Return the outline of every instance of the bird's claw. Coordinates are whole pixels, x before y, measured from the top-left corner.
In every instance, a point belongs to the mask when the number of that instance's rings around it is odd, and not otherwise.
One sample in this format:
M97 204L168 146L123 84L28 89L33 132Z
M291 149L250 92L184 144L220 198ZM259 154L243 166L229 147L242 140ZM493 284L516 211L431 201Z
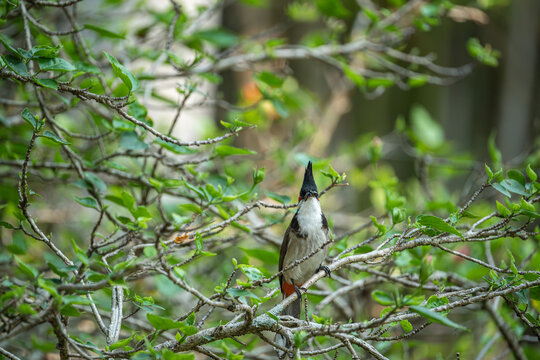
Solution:
M321 270L323 270L330 279L331 277L331 272L328 266L322 265L320 265L317 270L318 273Z

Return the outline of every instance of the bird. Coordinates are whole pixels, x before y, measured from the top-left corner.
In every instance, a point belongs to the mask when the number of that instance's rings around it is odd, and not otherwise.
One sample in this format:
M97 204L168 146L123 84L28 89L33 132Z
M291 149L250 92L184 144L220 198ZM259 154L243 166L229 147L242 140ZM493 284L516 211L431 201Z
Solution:
M310 160L305 170L303 182L300 192L297 210L286 231L281 245L279 261L280 285L283 299L295 293L299 296L283 310L282 314L300 318L301 310L302 295L300 290L303 284L316 273L323 269L330 277L330 269L322 264L327 255L331 236L327 219L321 209L318 190L313 176L312 164ZM290 346L282 335L276 334L276 343L286 348L290 348ZM312 254L312 256L295 266L291 267L294 262ZM278 349L278 356L281 360L286 354Z

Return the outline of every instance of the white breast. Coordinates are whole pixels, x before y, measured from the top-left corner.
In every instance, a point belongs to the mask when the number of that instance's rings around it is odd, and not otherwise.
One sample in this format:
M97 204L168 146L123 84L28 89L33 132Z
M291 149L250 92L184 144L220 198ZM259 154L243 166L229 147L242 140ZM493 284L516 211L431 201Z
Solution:
M284 261L284 267L312 253L327 241L326 232L322 227L322 213L319 202L316 198L308 198L306 201L301 203L296 216L299 224L299 230L303 237L296 237L292 232L289 241L289 246ZM297 283L303 283L309 279L315 272L319 266L324 260L328 251L328 245L307 260L295 267L289 270L284 272L285 279L290 283L292 278Z

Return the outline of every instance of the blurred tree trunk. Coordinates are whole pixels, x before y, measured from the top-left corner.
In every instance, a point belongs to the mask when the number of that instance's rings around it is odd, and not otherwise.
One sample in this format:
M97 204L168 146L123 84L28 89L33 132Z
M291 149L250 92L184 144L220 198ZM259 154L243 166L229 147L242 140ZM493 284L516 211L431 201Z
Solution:
M535 89L535 68L538 63L538 54L540 7L540 0L520 0L511 2L510 11L509 36L507 42L506 50L503 55L504 74L502 92L500 101L498 142L503 155L509 160L527 150L533 140L532 121L535 104L538 99Z

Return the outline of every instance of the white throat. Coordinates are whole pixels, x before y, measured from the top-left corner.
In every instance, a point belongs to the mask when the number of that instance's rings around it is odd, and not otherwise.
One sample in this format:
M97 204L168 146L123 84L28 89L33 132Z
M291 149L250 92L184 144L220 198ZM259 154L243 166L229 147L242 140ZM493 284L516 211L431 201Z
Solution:
M301 231L309 234L310 233L316 231L320 231L322 224L322 212L318 198L313 197L309 197L308 199L301 201L299 207L297 215L297 219L300 226Z

